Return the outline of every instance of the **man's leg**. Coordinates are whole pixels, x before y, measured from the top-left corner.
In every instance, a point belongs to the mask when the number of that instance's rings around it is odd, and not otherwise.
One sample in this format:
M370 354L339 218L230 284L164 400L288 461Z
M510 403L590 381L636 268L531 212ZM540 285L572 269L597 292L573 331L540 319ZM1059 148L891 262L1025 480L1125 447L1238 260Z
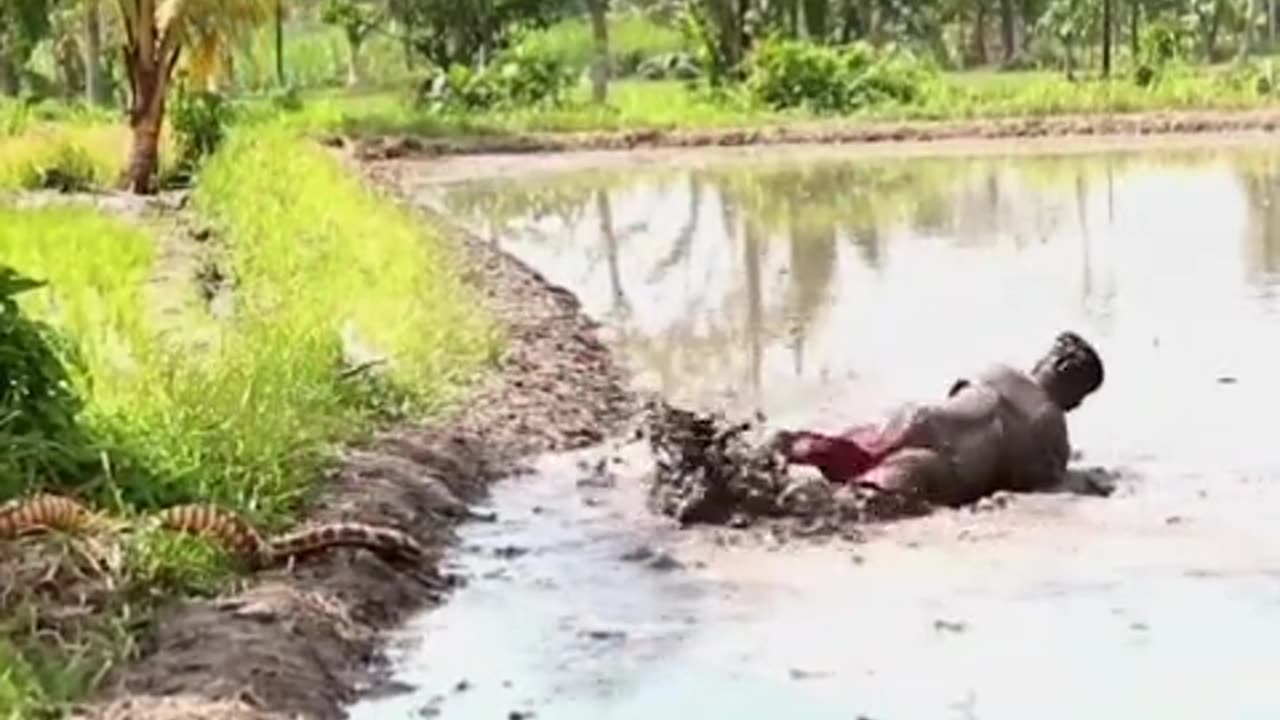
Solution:
M944 494L951 474L951 469L943 457L931 449L914 447L899 450L891 454L859 479L860 484L869 485L888 492L922 497L931 501Z

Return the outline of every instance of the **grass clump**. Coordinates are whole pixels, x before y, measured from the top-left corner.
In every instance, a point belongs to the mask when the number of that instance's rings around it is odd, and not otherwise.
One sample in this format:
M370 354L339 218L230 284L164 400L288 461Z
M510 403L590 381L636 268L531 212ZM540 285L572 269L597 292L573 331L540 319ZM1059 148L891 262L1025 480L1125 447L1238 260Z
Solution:
M125 163L129 135L126 128L91 124L45 124L28 128L22 133L0 138L0 190L58 189L63 190L79 190L108 185L118 177Z
M56 397L62 412L47 424L72 426L78 435L47 430L28 463L23 446L0 426L0 501L29 489L74 490L97 508L126 519L179 502L213 502L241 513L268 532L285 524L310 492L335 443L357 439L381 418L440 410L491 359L500 339L456 274L454 257L407 212L368 190L325 151L279 125L235 129L202 169L194 204L220 228L216 261L236 282L232 317L215 316L193 283L165 282L164 276L191 277L164 244L173 240L84 207L0 208L0 263L48 283L24 288L18 306L31 317L28 335L50 326L74 343L74 352L50 341L37 363L31 387L53 387L10 415L41 418L40 398ZM12 709L21 718L53 717L100 682L105 670L133 651L133 639L164 597L212 594L231 578L227 557L203 540L138 528L117 538L51 536L8 544L0 570L0 645L0 719ZM352 346L385 362L371 371L347 376ZM14 368L6 343L19 332L0 321L0 349ZM54 447L76 447L70 462L55 464ZM84 612L48 613L71 606Z
M451 397L451 391L471 376L496 348L492 325L474 312L474 299L457 276L457 258L437 237L425 237L419 220L407 210L370 191L325 151L279 126L254 126L232 133L225 148L205 166L195 200L198 208L221 225L231 239L229 263L240 284L239 299L246 317L282 312L303 337L327 337L333 343L341 335L355 336L371 353L388 358L389 376L411 394L417 407L434 408Z

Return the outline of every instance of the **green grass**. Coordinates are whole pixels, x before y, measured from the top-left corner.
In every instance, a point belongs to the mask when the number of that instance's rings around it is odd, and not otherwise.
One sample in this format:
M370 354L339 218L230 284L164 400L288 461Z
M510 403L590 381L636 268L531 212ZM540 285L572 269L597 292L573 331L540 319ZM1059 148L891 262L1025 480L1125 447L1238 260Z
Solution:
M418 415L442 411L485 366L501 343L491 319L476 310L476 299L459 279L453 252L407 211L367 189L327 152L281 127L253 125L237 130L202 172L194 206L225 233L218 257L237 279L235 318L213 317L191 285L150 283L172 261L157 233L84 208L52 207L29 211L0 207L0 261L50 284L23 296L23 309L51 322L78 343L87 370L76 383L88 402L82 421L106 460L89 494L99 505L124 516L180 502L209 500L234 509L271 529L293 519L337 443L358 439L390 411ZM77 663L7 624L3 629L14 645L0 644L0 703L27 719L41 709L76 698L92 685L98 668L116 660L128 647L129 632L106 632L126 616L144 619L157 596L213 591L227 570L183 538L142 536L128 540L119 602L102 607L95 637L68 644L62 653L76 653ZM364 345L391 360L384 382L341 381L340 336L350 328ZM57 490L86 478L43 478Z
M15 102L0 102L0 191L37 188L47 170L56 169L94 187L110 185L119 177L127 162L131 138L130 130L113 114L105 110L48 102L30 106ZM166 131L162 138L162 173L169 170L172 157L171 133Z
M340 130L356 134L411 133L427 136L493 135L532 132L608 131L646 129L746 128L801 122L845 122L966 119L1198 109L1247 109L1275 103L1275 99L1241 83L1234 83L1230 74L1186 72L1148 90L1125 79L1070 81L1054 73L1030 72L1002 75L957 73L945 75L918 103L877 107L846 116L820 115L801 110L778 112L759 106L740 92L728 92L718 98L689 90L679 81L624 80L613 83L606 107L591 105L585 84L578 86L567 107L481 114L433 114L412 108L405 93L382 92L352 96L332 93L311 95L304 109L290 120L297 126L311 130Z
M642 62L652 57L675 52L692 52L691 46L678 29L659 25L644 16L636 14L611 15L608 24L611 64L615 74L622 76L633 74ZM525 36L519 44L525 50L542 56L553 57L579 70L589 67L594 57L594 43L590 24L586 18L575 18L563 21L543 30L534 31Z

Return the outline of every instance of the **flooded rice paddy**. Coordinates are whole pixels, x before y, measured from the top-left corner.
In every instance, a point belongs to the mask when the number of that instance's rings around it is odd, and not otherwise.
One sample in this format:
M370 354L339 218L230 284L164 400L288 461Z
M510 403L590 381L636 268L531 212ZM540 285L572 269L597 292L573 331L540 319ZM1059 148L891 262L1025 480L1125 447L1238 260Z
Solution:
M397 679L415 689L353 706L352 718L638 718L691 716L753 718L1271 718L1280 715L1280 693L1271 674L1280 661L1280 452L1274 422L1280 375L1280 152L1273 148L1206 148L1062 155L925 158L797 160L765 155L757 163L542 176L439 186L423 171L420 194L572 291L602 321L640 384L684 403L766 413L774 425L832 428L875 417L895 401L939 398L957 375L994 359L1028 365L1061 329L1074 328L1095 343L1107 364L1107 384L1069 418L1079 462L1125 472L1113 497L1027 496L997 510L949 512L870 530L865 541L805 542L711 529L677 531L642 507L645 454L630 446L609 483L584 470L602 451L542 458L537 475L498 485L491 502L499 520L467 527L453 564L469 581L447 605L408 624L396 640Z

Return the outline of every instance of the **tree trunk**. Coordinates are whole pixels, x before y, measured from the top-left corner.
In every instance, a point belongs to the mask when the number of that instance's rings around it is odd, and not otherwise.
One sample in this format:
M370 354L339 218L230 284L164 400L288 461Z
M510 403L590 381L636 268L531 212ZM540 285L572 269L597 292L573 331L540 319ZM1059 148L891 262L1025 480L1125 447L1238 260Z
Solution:
M974 20L970 45L970 65L984 65L987 61L986 44L985 39L987 4L987 0L977 0L975 7Z
M98 0L91 0L86 7L84 64L86 77L86 101L93 105L105 105L104 82L102 63L101 7Z
M1002 50L1003 58L1006 63L1013 60L1016 52L1016 21L1013 0L1001 0L1001 18Z
M845 0L841 17L839 36L839 42L843 44L851 42L856 37L860 34L860 18L857 5L855 0Z
M1114 0L1103 0L1102 17L1102 76L1106 78L1110 77L1112 60L1113 6Z
M1211 16L1207 20L1204 36L1204 53L1206 61L1213 62L1215 54L1221 22L1222 10L1222 3L1219 1L1214 3Z
M607 20L608 0L587 0L591 23L594 51L594 59L591 71L592 91L593 100L601 105L607 101L610 70L610 60L608 26Z
M15 65L10 58L6 49L1 43L0 46L0 96L4 96L13 97L18 95L20 90L19 76Z
M135 194L152 194L155 190L155 177L159 162L159 149L167 88L167 70L158 65L148 71L137 70L133 90L134 94L130 115L130 124L133 140L129 162L126 171L126 181L128 189Z
M1268 36L1269 44L1274 45L1276 41L1277 28L1277 24L1275 0L1268 0Z
M1240 57L1246 57L1252 54L1255 42L1255 21L1257 13L1257 9L1256 0L1247 0L1245 12L1245 27L1244 38L1240 50Z
M361 83L360 56L362 41L349 35L348 40L349 50L347 68L347 79L346 84L348 88L357 88Z
M276 0L274 24L275 34L275 61L277 85L282 87L286 84L284 54L284 15L283 0Z
M1130 39L1132 60L1136 63L1141 51L1140 27L1141 23L1141 4L1136 0L1129 0L1130 6Z
M828 26L828 16L829 4L828 0L805 0L803 11L806 34L811 41L817 43L823 43L827 42Z

